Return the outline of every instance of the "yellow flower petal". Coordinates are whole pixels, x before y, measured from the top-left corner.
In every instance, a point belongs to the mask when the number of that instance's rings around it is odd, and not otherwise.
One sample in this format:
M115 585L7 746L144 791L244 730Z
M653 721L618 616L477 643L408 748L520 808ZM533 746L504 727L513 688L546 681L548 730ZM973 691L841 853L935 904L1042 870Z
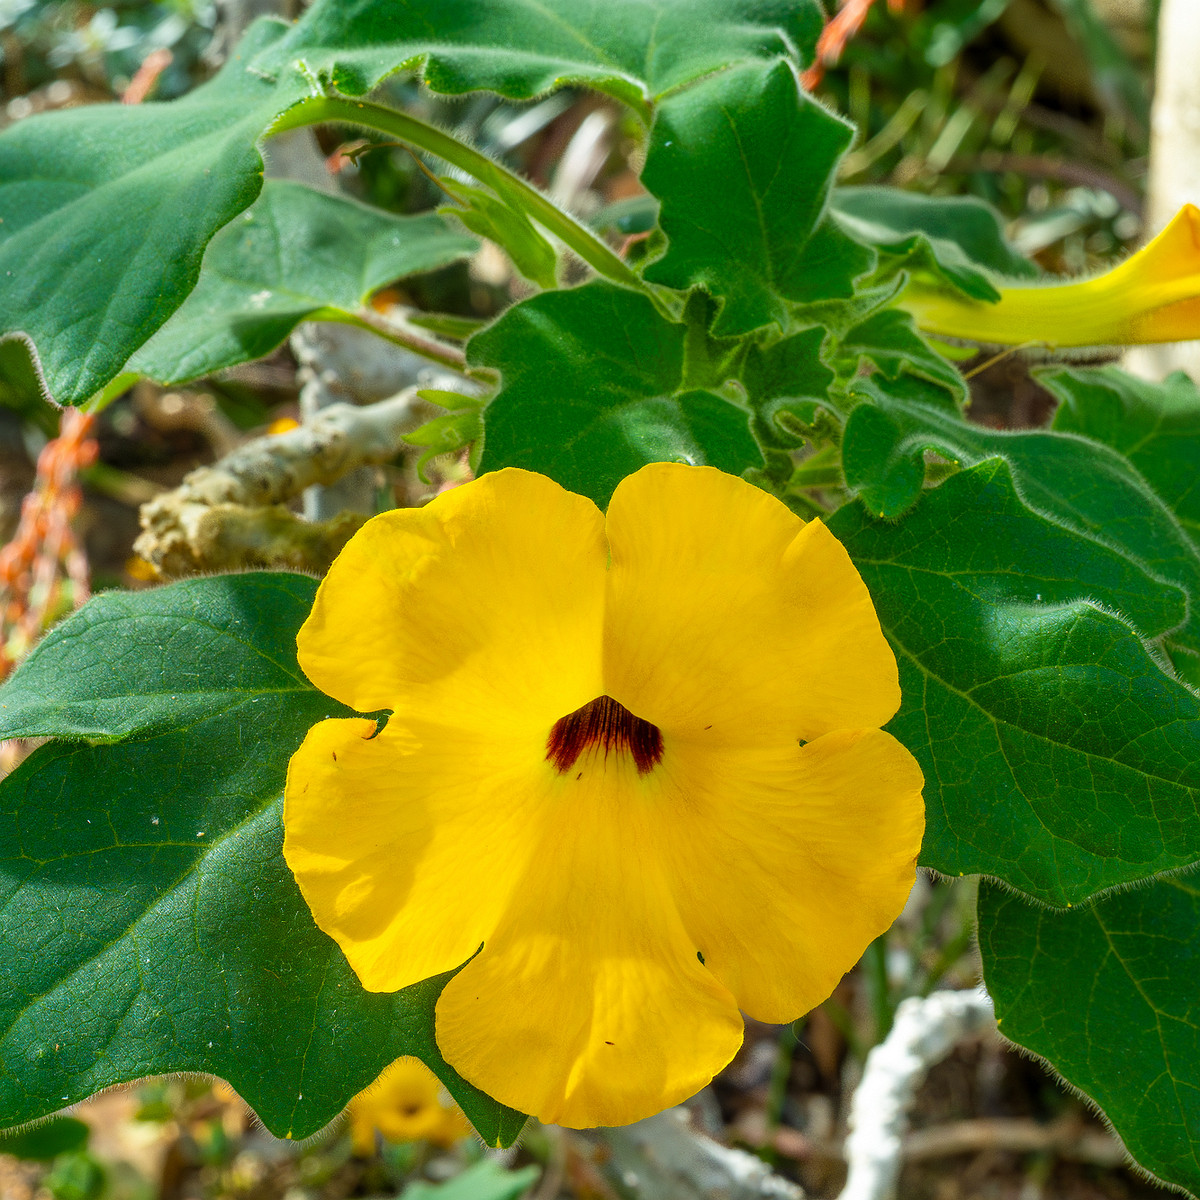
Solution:
M300 638L300 663L313 680L358 707L395 710L382 734L371 721L327 721L312 730L288 770L284 852L318 924L336 939L367 989L390 991L465 963L437 1005L437 1041L448 1062L485 1092L545 1120L578 1126L630 1122L689 1096L729 1060L742 1038L737 1002L776 1021L797 1016L820 999L904 903L920 838L920 773L905 749L875 728L897 709L896 669L865 589L841 545L816 521L806 526L769 495L711 469L659 463L622 483L610 506L611 570L598 512L587 502L525 472L505 471L465 486L422 511L371 521L335 563Z
M551 771L544 761L544 733L531 740L501 739L394 717L377 738L374 721L330 720L315 725L290 762L285 797L284 855L320 928L336 940L367 991L392 991L455 968L474 955L504 914L533 849L525 830L529 821L542 819L533 793Z
M679 796L663 849L670 862L671 887L688 930L713 974L733 992L741 1008L754 1018L775 1024L791 1020L822 1002L861 955L865 946L890 926L911 892L924 826L923 777L912 755L886 732L872 729L832 732L800 748L717 750L689 746L665 753L662 768Z
M611 548L604 665L606 691L631 711L677 737L695 738L706 744L758 744L780 739L813 739L834 729L879 726L891 718L900 705L897 669L866 588L843 547L818 520L805 524L780 502L746 482L710 468L654 463L619 484L606 517Z
M487 1093L542 1120L576 1128L629 1123L690 1097L733 1057L742 1041L742 1023L733 997L699 961L696 947L681 924L663 867L660 780L639 774L630 759L606 760L602 749L594 749L565 776L548 776L537 850L503 920L481 954L448 983L437 1005L435 1029L440 1050L462 1075Z
M1097 278L1043 286L1035 284L1002 288L999 302L991 304L916 285L907 288L898 303L913 314L920 328L930 334L990 344L1061 347L1170 342L1200 338L1200 209L1187 204L1157 237L1123 263Z
M390 1142L424 1140L446 1147L470 1133L470 1127L461 1111L446 1094L440 1082L420 1060L412 1057L402 1057L388 1066L374 1082L351 1100L348 1111L353 1146L356 1153L366 1155L374 1153L376 1131Z
M601 513L590 500L568 492L543 476L510 468L438 496L424 508L396 510L371 519L347 544L319 589L314 608L298 636L300 665L316 687L362 713L388 708L419 713L423 718L492 729L531 720L541 727L595 697L600 686L600 630L607 551Z

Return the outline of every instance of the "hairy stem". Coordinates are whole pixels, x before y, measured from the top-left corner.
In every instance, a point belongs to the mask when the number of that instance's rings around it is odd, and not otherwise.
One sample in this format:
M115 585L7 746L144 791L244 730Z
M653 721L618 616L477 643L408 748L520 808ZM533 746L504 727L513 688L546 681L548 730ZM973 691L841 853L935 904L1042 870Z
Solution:
M333 96L307 98L284 114L270 130L271 135L302 126L324 123L350 124L377 130L437 156L463 170L495 190L502 197L519 205L526 213L563 242L600 275L654 297L653 291L612 249L519 176L456 138L406 113L368 102Z

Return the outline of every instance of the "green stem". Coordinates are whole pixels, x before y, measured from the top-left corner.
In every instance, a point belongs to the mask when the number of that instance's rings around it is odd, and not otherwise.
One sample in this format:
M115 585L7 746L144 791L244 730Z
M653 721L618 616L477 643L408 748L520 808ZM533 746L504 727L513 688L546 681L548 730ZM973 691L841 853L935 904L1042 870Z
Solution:
M774 1143L774 1135L781 1125L784 1106L787 1096L795 1050L799 1040L796 1030L796 1023L784 1028L780 1035L770 1081L765 1112L767 1140L758 1155L771 1166L776 1164L777 1154Z
M310 319L331 321L350 325L366 330L394 344L460 373L467 373L466 357L462 350L393 323L366 308L353 313L337 309L327 309L311 315Z
M890 1031L894 1018L887 972L887 939L885 933L874 940L867 949L863 960L875 1027L875 1044L882 1042Z
M309 125L327 123L356 125L381 131L457 166L520 207L558 238L602 276L656 298L643 280L607 245L516 174L448 134L408 114L365 101L333 96L307 98L285 113L269 130L270 135Z

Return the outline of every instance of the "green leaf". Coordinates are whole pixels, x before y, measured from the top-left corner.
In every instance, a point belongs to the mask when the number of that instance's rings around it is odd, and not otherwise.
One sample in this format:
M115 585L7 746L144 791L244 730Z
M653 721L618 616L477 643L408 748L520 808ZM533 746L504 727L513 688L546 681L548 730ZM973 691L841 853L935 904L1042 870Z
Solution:
M1165 672L1120 612L1151 636L1177 623L1185 610L1182 592L1144 573L1131 560L1043 518L1021 499L1004 460L990 459L945 481L898 522L872 519L855 503L832 515L827 525L845 544L868 586L899 665L904 704L888 728L915 754L926 777L927 829L920 862L946 874L987 873L1050 905L1075 904L1102 890L1200 860L1200 698Z
M443 1063L434 1042L433 1008L447 975L392 994L365 993L334 942L317 929L282 857L282 792L288 759L312 723L346 711L310 686L296 664L294 638L315 596L316 581L296 574L249 574L194 580L147 592L103 594L52 632L0 691L8 735L54 734L87 740L44 745L0 784L0 1126L28 1121L119 1082L172 1071L208 1072L228 1080L276 1135L300 1138L315 1133L394 1058L415 1053L434 1069L490 1144L511 1142L524 1120L468 1085Z
M329 80L342 92L360 96L398 69L420 69L425 82L436 92L457 94L485 88L515 99L529 99L566 84L582 84L610 95L647 115L652 100L737 61L786 57L798 66L809 64L824 18L817 0L613 0L601 5L592 0L488 0L408 0L401 8L390 0L317 0L298 23L289 37L258 59L257 69L280 73L294 63Z
M411 445L424 448L417 462L418 475L426 482L430 482L425 473L425 468L430 460L441 455L456 453L481 437L484 431L483 416L477 406L467 409L432 418L415 430L404 435L404 440Z
M493 326L472 338L467 350L470 363L500 369L504 385L485 413L485 441L480 471L516 466L545 473L567 488L589 496L603 507L620 479L652 461L704 462L736 475L763 462L749 428L750 413L707 390L685 387L683 378L686 325L667 322L644 296L598 281L571 290L544 293L509 309Z
M889 276L902 269L913 275L947 283L976 300L995 301L999 299L995 276L1034 278L1038 269L1006 242L999 214L984 202L970 197L931 197L886 187L839 187L832 193L831 210L838 223L860 242L876 247L884 257L879 274Z
M91 1127L76 1118L59 1116L18 1131L0 1133L0 1153L29 1161L48 1161L60 1154L83 1149L87 1145Z
M254 205L221 230L209 244L195 290L162 328L130 359L129 368L163 383L182 382L264 356L280 345L296 325L305 319L353 321L375 290L404 276L435 269L475 252L479 244L434 215L396 216L290 182L270 180Z
M822 362L821 354L826 332L824 328L816 327L804 330L766 346L756 345L748 352L741 375L754 415L752 425L759 444L772 449L791 450L804 444L805 439L796 432L796 426L811 424L817 407L828 404L828 392L835 379L834 373Z
M20 336L0 341L0 406L20 414L21 418L36 425L48 438L58 435L60 421L58 413L43 393L41 379L28 341Z
M840 357L846 362L846 375L854 375L863 359L873 363L885 377L894 381L907 374L927 380L945 389L958 405L968 397L965 381L953 365L932 349L916 329L911 315L901 309L889 308L876 313L847 332L838 349Z
M1065 433L1075 433L1103 443L1128 458L1138 472L1172 510L1193 541L1200 543L1200 393L1188 376L1179 371L1160 383L1138 379L1113 366L1083 370L1060 368L1036 372L1037 379L1061 401L1052 426Z
M449 194L466 206L462 208L447 206L438 210L441 215L453 215L468 229L495 242L507 251L515 267L524 277L543 289L551 289L557 286L557 256L552 246L523 212L484 189L467 185L443 176L439 182Z
M1200 664L1200 544L1189 536L1169 507L1124 455L1104 444L1066 430L1067 417L1057 430L995 431L971 424L921 398L896 395L896 386L875 380L856 383L855 390L872 402L858 405L848 421L843 442L843 462L847 486L859 490L863 500L873 512L895 517L917 498L924 478L923 451L934 450L968 466L997 455L1009 462L1018 489L1032 509L1101 546L1119 550L1154 576L1179 586L1189 596L1189 614L1168 632L1164 644L1177 668L1191 677ZM1195 471L1186 479L1186 438L1178 465L1156 469L1153 449L1144 451L1151 469L1168 474L1176 489L1193 487Z
M539 1167L531 1165L517 1171L510 1171L489 1158L476 1163L448 1182L436 1185L418 1181L408 1186L403 1193L403 1200L516 1200L530 1189L540 1175Z
M994 886L982 884L979 896L979 941L985 977L1004 1034L1046 1059L1071 1083L1095 1099L1139 1164L1168 1182L1200 1195L1200 989L1200 883L1195 875L1160 879L1131 891L1117 892L1070 913L1039 910Z
M102 389L184 300L198 278L204 246L219 228L252 203L262 186L262 159L254 143L273 118L308 90L299 79L279 87L246 69L246 59L280 37L286 27L277 21L258 22L218 76L178 101L137 105L94 105L33 117L14 124L0 138L0 333L22 333L35 343L47 389L58 403L80 404Z
M802 91L788 62L735 67L662 99L651 135L642 182L660 201L660 224L670 243L665 255L646 269L646 279L683 290L699 286L722 302L713 331L718 336L735 336L772 323L786 328L790 302L852 296L852 279L872 267L870 253L831 225L822 225L833 172L853 137L853 129Z

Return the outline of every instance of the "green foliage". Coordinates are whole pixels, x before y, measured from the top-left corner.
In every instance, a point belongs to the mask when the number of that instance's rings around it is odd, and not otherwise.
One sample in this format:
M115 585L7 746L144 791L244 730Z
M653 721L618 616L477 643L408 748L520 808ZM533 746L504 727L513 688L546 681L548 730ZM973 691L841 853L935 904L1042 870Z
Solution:
M528 99L565 84L581 82L645 113L651 100L736 61L786 56L803 66L810 62L823 17L817 0L618 0L598 6L593 0L561 0L550 7L527 0L494 0L483 6L472 0L411 0L400 15L390 0L317 0L287 39L259 58L258 69L283 74L297 61L350 95L363 95L396 69L421 67L423 80L435 91L456 95L483 87L514 99Z
M1072 417L1068 409L1052 431L997 432L966 423L925 400L893 394L894 389L861 384L858 391L874 402L857 408L848 420L842 451L848 487L859 490L867 507L882 516L896 516L915 501L924 478L923 451L933 450L967 466L997 455L1008 461L1024 499L1050 521L1079 534L1103 549L1116 548L1156 577L1174 582L1188 597L1188 614L1166 633L1163 645L1179 672L1197 684L1200 677L1200 544L1173 512L1170 503L1120 450L1071 430ZM1173 432L1170 439L1180 462L1153 468L1177 502L1186 502L1195 484L1183 464L1200 453L1200 438L1195 437L1196 419L1172 408ZM1107 391L1087 373L1058 373L1052 377L1059 390ZM1145 398L1160 395L1152 387L1131 382L1123 394ZM1099 411L1094 418L1100 433L1114 429ZM1132 423L1121 432L1130 447L1136 435ZM1116 402L1120 394L1107 390L1109 400ZM1142 428L1142 437L1153 437L1151 429ZM1161 457L1150 451L1147 456L1158 462Z
M492 1160L484 1159L446 1183L435 1185L419 1182L412 1184L402 1193L406 1200L515 1200L526 1193L536 1181L540 1172L536 1166L529 1166L517 1171L509 1171Z
M394 217L287 183L262 184L259 138L317 121L362 125L453 165L444 182L464 226L497 242L541 293L512 306L470 338L467 361L497 383L491 396L430 395L449 410L408 436L429 458L470 445L478 470L526 466L604 504L621 478L652 460L708 463L772 488L807 516L824 514L862 572L899 662L904 705L890 727L924 768L929 822L921 862L947 875L982 874L979 940L1005 1029L1098 1099L1144 1164L1183 1186L1196 1186L1196 1011L1189 991L1199 918L1191 884L1163 876L1200 864L1200 394L1186 378L1146 385L1112 368L1042 372L1061 404L1052 428L1000 433L965 419L966 382L899 306L910 280L992 302L1002 281L1039 273L1005 241L998 214L979 201L832 185L854 130L797 86L822 21L817 0L502 0L316 1L293 27L259 23L217 78L174 104L82 109L19 123L0 137L0 400L31 414L40 401L31 345L55 400L79 404L137 372L177 382L264 355L304 318L372 324L362 305L379 285L459 259L476 244L434 215ZM0 735L53 738L0 785L0 1122L25 1122L123 1079L181 1069L227 1077L276 1133L307 1137L400 1053L430 1062L489 1143L511 1142L523 1119L463 1083L437 1054L432 1013L444 976L391 995L364 993L335 944L316 929L281 856L280 799L288 759L312 723L340 710L299 674L293 642L316 585L298 575L241 575L98 599L49 636L0 691ZM610 207L594 228L650 235L628 258L453 133L360 97L401 69L447 95L487 89L516 101L571 83L601 91L631 108L621 136L640 143L649 195ZM514 1197L528 1180L479 1166L470 1186ZM1003 5L953 5L955 36ZM479 322L444 314L424 321L444 336L465 337ZM925 56L942 54L937 28L922 28Z
M195 289L173 316L130 360L128 369L164 383L182 382L265 356L282 343L300 320L356 321L373 291L403 277L435 269L473 253L479 243L455 231L436 215L394 216L287 181L268 180L257 202L218 233L208 247Z
M1195 875L1190 874L1109 895L1071 913L1036 909L990 885L981 886L979 901L980 946L986 980L1004 1034L1049 1059L1068 1080L1099 1102L1139 1164L1183 1188L1200 1193L1197 1129L1200 1121L1200 1001L1195 982L1200 973L1200 891Z
M345 711L309 685L296 664L294 636L310 607L316 583L299 575L255 574L196 580L145 593L102 595L53 632L0 691L7 736L57 736L0 783L0 903L5 908L0 959L0 1125L28 1121L116 1083L169 1071L201 1071L227 1078L276 1135L301 1138L316 1132L395 1057L414 1053L429 1062L490 1144L511 1142L524 1120L471 1088L444 1064L433 1040L433 1008L445 975L394 994L365 993L334 943L317 929L282 858L282 791L287 761L313 722Z
M59 1116L19 1130L0 1134L0 1154L5 1154L28 1161L48 1161L62 1154L83 1149L87 1144L91 1128L84 1122L72 1117Z
M490 238L505 248L517 270L529 280L541 288L554 288L557 281L557 256L553 248L519 207L515 207L485 190L444 178L440 181L443 188L464 207L458 208L448 206L439 210L442 215L454 215L467 228L481 236Z
M253 202L262 186L262 159L254 143L275 115L304 93L301 85L280 89L245 68L246 60L282 34L282 24L264 21L253 28L242 49L213 80L173 103L82 107L19 122L0 137L0 334L22 332L35 343L48 392L60 403L81 404L116 376L127 360L178 307L196 283L205 246L217 230Z
M877 248L881 256L881 276L889 276L903 269L916 278L947 283L974 299L995 301L999 296L994 276L1035 277L1037 268L1007 245L997 213L990 206L969 197L930 197L883 187L842 187L833 191L832 213L842 228L861 241Z
M603 505L620 479L650 461L679 461L713 465L737 475L763 461L749 429L749 412L684 378L688 326L664 320L648 299L605 283L594 282L572 290L545 293L514 307L468 344L471 362L500 370L505 384L488 408L481 471L512 465L540 471Z
M643 181L661 203L660 224L670 243L666 255L647 269L646 278L681 290L699 285L720 301L714 332L722 336L742 334L772 323L785 327L789 303L851 296L853 277L865 273L874 263L868 251L828 224L817 239L836 162L852 140L853 129L802 93L789 63L750 65L726 71L662 100L651 135Z
M921 862L946 874L991 874L1045 904L1075 904L1100 891L1200 860L1200 755L1200 699L1165 673L1137 635L1170 629L1185 613L1184 595L1121 556L1044 519L1021 499L1005 461L990 459L947 480L898 523L870 519L856 504L842 509L828 524L846 545L874 596L882 625L898 656L904 703L890 728L917 757L926 776L927 829Z

